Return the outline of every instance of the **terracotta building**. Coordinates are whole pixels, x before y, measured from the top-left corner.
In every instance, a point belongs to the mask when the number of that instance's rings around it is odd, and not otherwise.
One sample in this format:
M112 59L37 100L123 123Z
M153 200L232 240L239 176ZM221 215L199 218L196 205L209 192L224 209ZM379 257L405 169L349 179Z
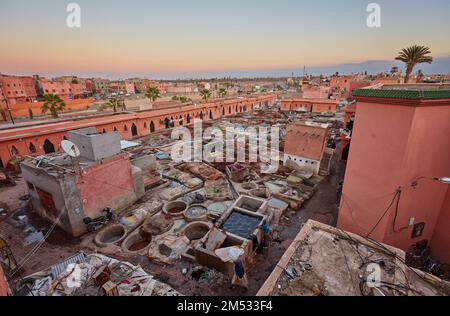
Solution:
M336 92L342 99L350 98L353 96L353 92L359 89L372 85L371 80L363 80L355 76L345 76L341 77L335 76L330 79L330 86L333 92Z
M54 94L58 95L62 98L67 100L68 99L77 99L87 94L86 84L81 82L76 83L64 81L52 81L44 79L40 79L40 85L42 89L44 95L47 94Z
M298 111L319 113L326 112L336 112L337 106L337 100L319 99L297 98L292 99L282 99L280 107L281 111Z
M7 76L0 75L0 88L5 99L6 98L10 105L23 102L32 102L36 100L37 94L34 77Z
M450 252L448 248L450 241L450 186L432 178L450 177L450 85L424 85L386 85L358 90L354 94L357 100L356 115L353 130L339 215L338 227L364 236L368 236L381 242L406 250L418 242L427 242L434 258L450 264Z
M331 93L332 90L330 86L326 86L317 84L312 84L311 82L307 81L303 81L301 86L302 96L303 98L322 99L327 99L330 97Z
M284 158L284 164L287 166L293 167L300 170L310 171L316 174L322 173L326 174L329 170L329 164L333 151L326 147L329 130L329 124L319 124L306 122L304 123L296 123L288 125L285 139Z

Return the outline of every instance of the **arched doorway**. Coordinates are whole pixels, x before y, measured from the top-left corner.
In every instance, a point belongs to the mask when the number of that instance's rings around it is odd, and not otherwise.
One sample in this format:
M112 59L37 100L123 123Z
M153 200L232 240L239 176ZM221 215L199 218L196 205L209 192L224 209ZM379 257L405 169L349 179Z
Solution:
M19 152L17 148L13 145L11 149L11 154L12 156L16 156L19 155Z
M155 126L153 121L151 121L150 124L150 131L151 133L155 132Z
M170 128L170 119L169 118L165 118L164 123L165 121L165 128L168 129Z
M213 116L212 111L211 109L209 112L209 119L212 120L213 120Z
M118 128L114 126L113 131L115 132L119 131L116 129Z
M30 142L29 146L29 150L31 154L32 154L36 153L36 149L33 143Z
M191 118L189 112L186 117L186 120L187 124L190 124Z
M138 136L138 131L136 125L133 123L131 127L132 136L135 137L133 136Z
M127 125L124 125L124 131L127 132L128 130Z
M200 112L200 119L203 120L204 114L203 116L203 112Z
M55 151L54 145L47 139L46 139L44 143L43 147L45 154L47 154L54 153Z

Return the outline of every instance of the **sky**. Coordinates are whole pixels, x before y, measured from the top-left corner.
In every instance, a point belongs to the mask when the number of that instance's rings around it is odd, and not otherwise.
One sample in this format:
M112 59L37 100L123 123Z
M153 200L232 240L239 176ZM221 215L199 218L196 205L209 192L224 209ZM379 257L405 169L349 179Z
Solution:
M401 49L413 44L429 45L435 58L450 58L450 18L450 1L446 0L313 0L70 0L0 0L0 73L21 74L38 74L50 76L70 74L116 78L138 76L158 79L218 76L248 76L265 73L276 75L292 71L303 71L303 65L310 69L331 68L335 65L361 63L368 61L391 61ZM81 28L69 28L66 24L66 6L73 1L81 6ZM367 16L366 7L371 1L381 5L381 28L369 28L366 23Z

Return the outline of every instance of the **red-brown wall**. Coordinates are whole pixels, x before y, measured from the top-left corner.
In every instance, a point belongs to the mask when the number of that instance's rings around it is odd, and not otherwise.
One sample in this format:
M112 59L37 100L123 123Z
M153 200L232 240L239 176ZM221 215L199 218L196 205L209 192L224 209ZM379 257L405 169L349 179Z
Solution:
M99 211L107 205L114 205L119 200L130 194L130 192L134 192L133 181L131 169L131 163L128 157L124 155L121 155L108 160L104 164L96 165L90 168L85 168L82 175L77 175L77 186L86 216L90 216L97 215Z
M186 118L189 113L192 125L194 118L199 118L199 114L203 111L203 120L209 120L209 114L210 110L214 119L218 119L223 116L223 112L225 109L225 116L233 115L237 113L252 111L257 104L274 101L276 95L267 95L257 97L245 99L221 100L189 106L181 106L172 108L129 113L95 118L89 118L77 121L59 122L49 124L19 128L0 131L0 159L4 165L13 157L12 152L13 146L19 151L19 156L32 155L40 155L44 154L43 144L47 138L54 146L56 150L59 150L59 145L68 131L88 127L95 126L98 132L113 132L115 127L123 139L129 139L133 138L131 125L135 124L138 132L138 136L145 136L151 134L150 127L152 121L156 131L165 129L164 118L174 118L175 126L179 126L177 118L180 116L184 117L183 124L188 123ZM36 153L30 152L30 144L33 144L36 149Z

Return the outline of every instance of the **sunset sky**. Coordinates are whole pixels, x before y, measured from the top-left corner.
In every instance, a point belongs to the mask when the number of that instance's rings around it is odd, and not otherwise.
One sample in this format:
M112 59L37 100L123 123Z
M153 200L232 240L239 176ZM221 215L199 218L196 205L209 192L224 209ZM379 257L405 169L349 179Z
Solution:
M37 74L50 75L69 74L126 77L137 75L151 77L199 76L212 72L223 74L260 70L300 68L375 60L392 60L400 49L414 43L430 46L434 57L450 57L450 51L450 0L381 0L375 1L353 0L317 0L313 1L293 0L82 0L75 1L53 0L0 0L0 72L14 74ZM378 2L382 8L382 27L378 29L368 28L366 24L366 5L371 2ZM81 4L82 24L80 29L71 29L66 26L66 7L71 1Z

